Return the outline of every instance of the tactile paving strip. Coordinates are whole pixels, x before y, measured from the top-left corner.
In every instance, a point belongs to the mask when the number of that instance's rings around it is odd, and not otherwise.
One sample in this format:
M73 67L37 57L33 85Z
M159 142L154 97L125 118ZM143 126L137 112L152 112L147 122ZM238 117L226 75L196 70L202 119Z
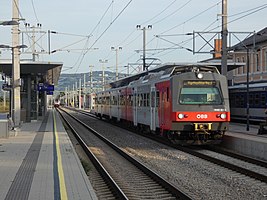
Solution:
M29 149L12 183L6 196L5 200L27 200L29 195L33 178L38 159L40 150L41 148L45 130L47 121L48 119L48 115L46 115L34 139L32 144Z

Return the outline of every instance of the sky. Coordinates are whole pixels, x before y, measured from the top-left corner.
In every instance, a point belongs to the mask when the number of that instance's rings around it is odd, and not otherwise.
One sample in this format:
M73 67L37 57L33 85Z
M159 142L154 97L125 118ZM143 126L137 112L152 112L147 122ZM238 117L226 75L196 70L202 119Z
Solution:
M118 63L118 71L126 74L128 69L124 66L129 66L129 72L133 74L142 69L143 41L143 31L136 28L137 24L142 29L146 29L146 56L148 64L164 63L171 62L195 62L213 57L207 53L196 53L204 51L209 53L211 46L205 44L204 39L213 43L213 39L220 37L221 26L222 0L114 0L78 0L74 1L66 0L19 0L19 5L21 38L20 42L29 46L21 53L21 59L32 59L31 51L35 48L35 52L41 52L38 57L38 61L63 62L62 73L88 73L91 65L93 71L99 71L103 69L116 72L116 56ZM267 13L267 5L266 0L228 0L228 22L227 26L229 32L228 47L248 36L251 32L258 31L266 27ZM12 20L12 0L0 0L0 21ZM0 44L12 45L11 26L0 26ZM11 59L11 50L1 49L0 59ZM33 46L33 30L35 30L34 38L37 42ZM48 30L53 31L49 36ZM193 31L197 37L193 38ZM25 28L25 24L31 25ZM41 23L41 27L36 26Z

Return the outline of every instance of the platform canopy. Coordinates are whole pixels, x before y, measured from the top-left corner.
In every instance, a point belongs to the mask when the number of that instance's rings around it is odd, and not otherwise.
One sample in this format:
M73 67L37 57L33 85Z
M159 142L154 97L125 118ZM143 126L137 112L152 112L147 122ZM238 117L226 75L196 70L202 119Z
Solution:
M28 61L20 60L20 72L21 76L28 75L39 76L43 76L44 79L47 83L52 84L57 84L58 82L61 71L63 64L63 63L58 62ZM11 77L12 75L12 61L10 60L0 60L0 73L2 73L6 76Z

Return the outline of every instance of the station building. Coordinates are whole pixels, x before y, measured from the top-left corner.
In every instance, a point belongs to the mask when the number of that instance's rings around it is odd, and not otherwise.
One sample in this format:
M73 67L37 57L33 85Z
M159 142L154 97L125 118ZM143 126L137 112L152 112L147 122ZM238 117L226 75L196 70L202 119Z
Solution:
M267 82L267 27L257 32L239 43L231 47L231 51L229 55L235 62L239 63L241 62L245 64L245 65L236 69L232 71L228 72L228 80L230 80L229 85L247 84L247 75L249 75L248 78L249 83L254 83Z

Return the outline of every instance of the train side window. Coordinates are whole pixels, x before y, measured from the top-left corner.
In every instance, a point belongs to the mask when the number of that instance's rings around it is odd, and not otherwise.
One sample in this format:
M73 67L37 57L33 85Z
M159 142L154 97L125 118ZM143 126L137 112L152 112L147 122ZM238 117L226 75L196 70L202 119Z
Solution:
M156 101L155 96L155 92L153 92L155 91L151 92L151 107L155 107L155 99Z
M114 101L115 97L113 95L111 98L111 105L115 105L115 99Z
M124 95L120 95L120 105L125 105L125 96Z
M151 94L147 93L147 101L146 99L147 103L148 108L150 105L150 95Z
M143 102L144 100L144 94L141 94L140 97L141 97L140 100L140 105L141 107L145 104Z
M110 105L110 99L109 95L106 99L106 104L109 105Z
M156 107L159 107L160 94L158 90L156 93Z
M147 94L143 94L144 97L143 102L143 106L146 107L147 105Z
M169 102L169 87L167 87L166 95L167 97L166 101Z
M129 97L128 102L129 100L128 104L129 106L133 106L133 95L129 95Z
M142 98L141 94L138 94L138 99L137 97L138 101L137 99L138 103L138 106L141 107L142 103Z

